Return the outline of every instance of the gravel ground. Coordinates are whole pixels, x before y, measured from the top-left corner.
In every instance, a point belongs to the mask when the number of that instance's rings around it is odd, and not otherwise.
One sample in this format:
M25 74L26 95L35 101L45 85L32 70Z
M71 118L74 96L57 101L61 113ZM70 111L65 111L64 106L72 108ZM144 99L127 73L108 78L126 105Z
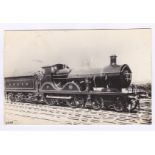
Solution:
M150 99L141 99L140 102L141 107L139 111L138 112L130 113L121 113L110 110L102 110L96 111L91 109L73 108L68 107L52 106L44 105L40 104L20 103L16 102L16 103L5 102L5 116L4 118L5 124L26 125L63 125L67 124L72 125L104 125L109 124L113 125L114 124L123 125L128 124L126 125L143 124L151 124L152 122L151 101Z

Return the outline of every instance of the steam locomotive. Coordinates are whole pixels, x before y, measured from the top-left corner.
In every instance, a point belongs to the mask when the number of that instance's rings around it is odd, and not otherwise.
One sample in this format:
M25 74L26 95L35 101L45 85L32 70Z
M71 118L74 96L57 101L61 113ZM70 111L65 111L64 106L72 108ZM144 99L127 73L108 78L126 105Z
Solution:
M126 64L121 65L117 65L116 60L117 55L111 55L110 58L110 64L104 68L90 69L84 69L76 72L64 64L54 64L56 65L41 67L45 72L39 72L33 75L20 76L10 77L5 77L5 92L6 98L12 102L33 102L40 103L38 102L45 103L51 105L61 105L59 106L66 105L72 107L81 107L92 108L96 110L103 109L113 109L118 112L127 111L132 111L137 107L138 103L138 99L132 94L122 92L122 88L126 88L130 85L132 77L132 73L130 67Z

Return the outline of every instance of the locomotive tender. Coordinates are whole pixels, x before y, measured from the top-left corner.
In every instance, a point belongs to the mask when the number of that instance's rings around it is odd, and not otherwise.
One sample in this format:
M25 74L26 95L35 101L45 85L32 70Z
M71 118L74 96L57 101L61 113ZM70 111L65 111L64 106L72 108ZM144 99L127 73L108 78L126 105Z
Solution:
M44 73L40 72L34 75L21 76L11 77L5 77L5 90L6 98L12 101L27 102L43 102L50 105L67 105L71 107L90 107L97 110L100 109L108 109L112 108L116 111L131 111L136 108L138 102L137 98L131 97L131 94L122 92L122 88L126 88L131 84L132 74L131 70L127 64L121 65L117 65L116 60L116 55L112 55L110 58L110 64L103 68L91 69L76 71L70 69L67 65L63 64L56 64L52 66L47 66L43 67Z

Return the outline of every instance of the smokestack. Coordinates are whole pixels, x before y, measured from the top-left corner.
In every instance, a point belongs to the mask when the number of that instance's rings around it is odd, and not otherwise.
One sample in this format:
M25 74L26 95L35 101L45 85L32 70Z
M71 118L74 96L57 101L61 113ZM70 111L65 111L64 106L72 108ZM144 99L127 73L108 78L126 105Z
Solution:
M111 55L110 58L110 64L111 66L115 66L116 64L116 60L117 56L115 55Z

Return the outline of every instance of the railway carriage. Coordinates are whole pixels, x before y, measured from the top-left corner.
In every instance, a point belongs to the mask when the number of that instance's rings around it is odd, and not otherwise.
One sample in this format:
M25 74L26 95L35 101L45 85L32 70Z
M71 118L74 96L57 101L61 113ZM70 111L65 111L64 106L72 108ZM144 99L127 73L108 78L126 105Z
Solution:
M8 77L5 78L5 90L6 96L10 101L42 102L52 105L67 105L71 107L86 107L92 108L96 110L101 109L113 109L117 111L131 111L137 107L138 101L132 94L122 92L122 88L126 88L130 85L132 77L132 73L130 67L126 64L121 65L117 65L116 60L116 55L112 55L110 58L110 64L103 68L90 69L77 71L76 72L68 67L67 65L63 64L54 64L56 65L42 67L44 71L44 73L39 72L38 74L28 76Z

